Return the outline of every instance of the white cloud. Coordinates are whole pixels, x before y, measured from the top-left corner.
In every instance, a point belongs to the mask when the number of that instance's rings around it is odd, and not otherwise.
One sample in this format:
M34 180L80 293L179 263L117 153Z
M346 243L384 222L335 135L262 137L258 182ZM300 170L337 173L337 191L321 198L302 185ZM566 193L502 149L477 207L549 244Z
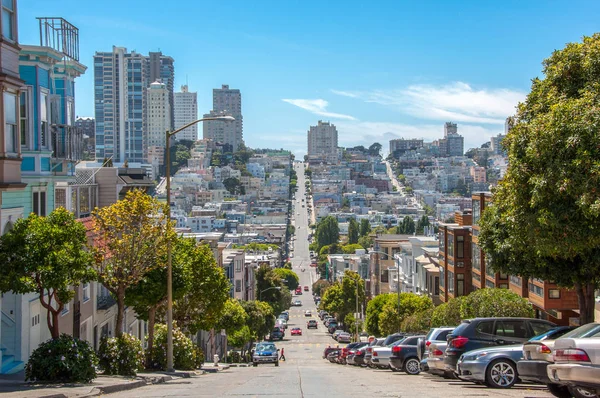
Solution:
M282 99L282 101L286 102L318 115L334 119L353 120L357 120L353 116L342 114L330 112L327 111L328 102L322 99Z
M365 92L331 90L333 93L347 97L358 98L370 103L375 103L393 107L403 112L423 119L472 123L495 124L503 124L506 117L514 114L516 105L525 98L525 93L508 89L475 89L466 83L459 82L440 86L428 85L412 85L403 89L393 90L376 90Z

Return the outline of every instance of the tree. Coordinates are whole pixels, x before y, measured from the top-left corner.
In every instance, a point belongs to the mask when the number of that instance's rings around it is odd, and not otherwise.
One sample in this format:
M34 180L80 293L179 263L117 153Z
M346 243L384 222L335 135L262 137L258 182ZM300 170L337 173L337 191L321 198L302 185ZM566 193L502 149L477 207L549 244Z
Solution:
M318 243L319 248L323 246L328 245L339 242L339 228L338 223L336 218L332 216L327 216L318 223L316 233L316 239Z
M450 299L449 301L438 306L434 309L431 320L431 327L454 326L458 326L461 322L462 318L461 313L461 306L466 296L461 296Z
M400 293L400 305L398 305L397 294L391 294L396 297L396 300L389 298L385 304L379 316L379 329L383 335L391 334L399 330L400 327L405 318L409 316L426 310L433 307L433 301L427 296L422 296L412 293Z
M418 221L416 225L416 231L417 235L419 235L424 234L424 228L430 226L429 218L425 215L423 215Z
M189 276L189 287L185 295L175 302L173 306L173 319L176 320L181 329L191 334L195 334L200 330L209 330L215 327L222 315L230 293L230 283L223 269L217 264L210 246L206 244L195 244L190 250Z
M146 273L158 267L161 259L165 258L168 241L174 239L174 233L166 217L166 208L164 204L146 194L140 190L134 190L128 192L123 200L118 201L110 206L95 210L92 215L94 230L100 243L92 247L100 281L117 300L117 318L115 328L115 336L120 337L123 331L123 320L125 304L125 293L127 288L138 283Z
M382 148L382 145L376 142L375 141L368 149L368 154L372 156L379 156Z
M365 325L367 332L373 335L378 336L383 335L379 328L379 318L382 312L383 308L387 303L389 301L394 299L397 295L391 294L380 294L376 296L368 302L367 306L366 313Z
M364 249L360 244L356 243L357 244L349 244L342 246L342 250L344 254L355 254L357 249L358 250Z
M401 330L408 333L426 334L429 330L431 326L431 320L434 309L429 307L428 309L409 315L405 317L401 324Z
M364 302L365 297L364 284L358 274L352 271L346 270L341 282L336 282L326 290L322 297L321 304L324 309L331 314L335 314L337 319L342 323L348 314L355 312L356 308L357 294L357 284L358 286L358 301L359 305Z
M486 209L482 216L480 242L492 269L527 278L532 277L556 282L560 286L573 289L577 292L581 324L592 322L594 318L594 290L600 287L600 231L597 227L600 220L600 170L597 166L600 155L600 135L598 131L598 108L600 93L597 88L600 51L600 34L584 37L582 43L570 43L562 50L556 51L543 62L545 78L533 80L531 91L524 103L519 104L516 116L511 121L512 126L502 144L508 153L509 165L506 174L494 191L493 206Z
M396 229L396 233L401 234L413 234L415 231L415 224L413 218L409 216L405 216L401 224L398 225Z
M362 237L366 236L370 233L371 229L370 224L368 219L364 218L362 218L360 224L360 236Z
M234 177L229 177L231 178L228 178L223 181L223 185L224 185L226 190L232 195L244 195L245 193L245 187L241 184L240 180Z
M262 340L265 336L271 332L275 324L275 316L272 307L267 303L259 301L241 301L240 303L247 315L247 325L250 330L252 337L251 342L258 340Z
M359 233L359 227L360 229L358 222L354 219L350 219L348 230L348 243L350 244L354 244L358 243Z
M225 303L223 313L216 328L225 330L228 337L233 335L244 327L248 319L248 316L243 307L237 299L228 298Z
M296 273L289 269L282 268L278 268L273 270L273 271L283 282L289 290L295 290L299 285L299 278Z
M326 289L328 289L331 285L327 280L323 279L320 279L313 283L312 288L313 293L317 295L318 296L322 296Z
M32 213L28 218L17 220L12 229L0 238L0 261L2 268L0 275L0 292L4 293L10 291L20 294L31 293L38 293L41 306L47 310L46 322L53 339L58 339L60 335L59 326L59 317L66 303L73 299L75 293L72 287L94 279L95 273L92 267L92 257L86 249L86 228L74 218L73 214L62 208L58 208L46 217L41 217Z
M139 318L148 322L148 338L147 342L148 346L146 352L151 354L154 343L154 333L157 311L161 305L166 304L167 294L167 283L166 252L160 260L160 266L148 272L134 285L127 287L125 294L125 304L132 307L135 311ZM187 239L178 237L173 245L172 268L172 279L173 299L178 300L186 293L189 288L189 284L190 274L189 275L191 249L196 244L194 239ZM146 357L149 361L150 356Z
M268 303L273 309L274 313L278 314L284 310L289 308L291 304L291 294L285 285L283 279L267 265L261 265L256 272L256 286L259 300Z
M461 303L461 315L462 319L478 317L534 317L534 310L530 302L526 299L507 289L493 288L487 288L485 289L480 289L468 295Z

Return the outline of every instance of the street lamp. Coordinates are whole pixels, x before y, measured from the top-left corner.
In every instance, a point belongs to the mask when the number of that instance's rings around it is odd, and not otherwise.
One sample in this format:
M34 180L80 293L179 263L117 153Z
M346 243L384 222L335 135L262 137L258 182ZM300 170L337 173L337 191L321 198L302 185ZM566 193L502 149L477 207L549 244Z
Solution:
M281 290L281 287L279 286L272 286L274 287L270 287L259 292L259 301L262 301L262 293L272 289Z
M172 258L171 243L169 239L167 242L167 372L174 372L173 351L173 309L172 286ZM231 116L218 116L216 117L208 117L196 120L181 127L173 131L166 131L166 168L165 172L166 176L167 206L167 215L168 225L170 225L170 219L171 213L170 204L171 200L170 181L170 170L171 166L170 155L170 139L176 134L187 128L200 122L213 120L228 121L236 120Z

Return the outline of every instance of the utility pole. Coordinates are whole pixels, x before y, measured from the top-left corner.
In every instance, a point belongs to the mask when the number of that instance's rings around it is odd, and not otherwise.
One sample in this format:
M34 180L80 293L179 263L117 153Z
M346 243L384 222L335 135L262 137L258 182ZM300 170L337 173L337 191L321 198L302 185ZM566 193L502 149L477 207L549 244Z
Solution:
M358 340L359 331L358 333L358 328L359 304L358 306L359 299L358 301L359 295L359 281L356 281L356 304L355 323L355 331L356 337L355 341L359 341Z

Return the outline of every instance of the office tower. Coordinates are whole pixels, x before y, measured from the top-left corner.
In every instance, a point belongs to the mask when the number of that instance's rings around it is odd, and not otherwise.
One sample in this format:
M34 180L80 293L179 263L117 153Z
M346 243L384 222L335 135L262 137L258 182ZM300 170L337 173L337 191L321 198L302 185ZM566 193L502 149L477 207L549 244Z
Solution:
M112 52L96 52L94 59L94 90L96 125L96 160L101 161L105 158L112 158L114 163L123 163L126 159L130 162L145 162L148 154L147 141L147 94L150 83L155 82L150 77L159 75L156 79L164 83L172 100L173 59L160 53L152 53L152 58L135 52L128 53L126 48L113 46ZM171 121L168 127L172 128L172 101L170 115Z
M338 142L338 133L336 127L328 122L323 122L319 120L317 126L310 126L308 133L308 154L309 158L319 158L329 163L333 163L337 162Z
M165 84L157 81L150 85L147 95L147 131L145 145L148 150L146 161L151 164L157 159L159 165L164 164L163 159L163 155L166 142L166 131L170 129L171 116L170 111L171 107L169 101L169 92Z
M237 151L240 145L243 144L243 120L241 106L241 94L239 89L230 89L228 85L222 85L222 89L213 89L213 108L209 113L204 115L204 117L224 116L230 115L236 119L232 122L214 121L208 121L203 123L203 139L212 139L216 142L230 145L233 152Z
M170 122L169 129L173 129L174 123L174 60L172 57L163 55L160 51L158 52L149 52L148 61L148 70L149 82L152 83L158 81L164 83L169 93L170 113Z
M197 120L198 115L197 96L197 92L189 92L187 84L186 85L181 86L181 92L174 93L174 128L177 129L187 124ZM176 140L190 140L194 141L198 140L198 125L195 124L178 133L175 137Z

